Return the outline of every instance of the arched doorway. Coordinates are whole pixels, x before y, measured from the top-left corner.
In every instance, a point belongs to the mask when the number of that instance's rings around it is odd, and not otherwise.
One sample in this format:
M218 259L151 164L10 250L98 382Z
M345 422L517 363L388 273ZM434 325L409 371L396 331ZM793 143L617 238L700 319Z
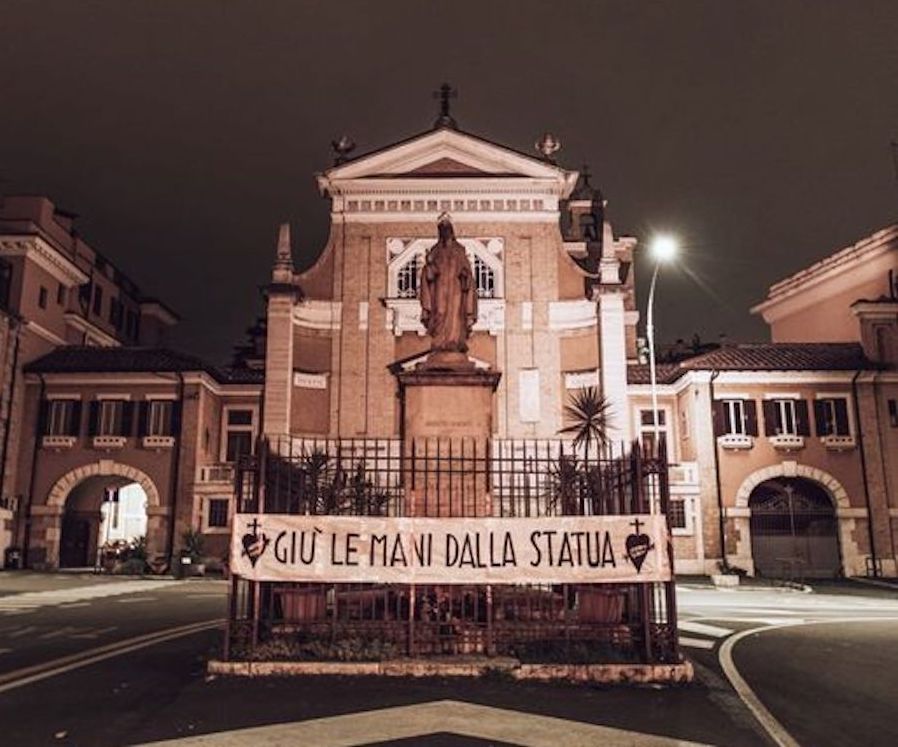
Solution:
M92 567L96 564L98 548L108 539L145 535L147 539L147 554L152 558L165 550L166 521L167 511L160 503L159 492L150 476L137 468L110 460L104 459L72 469L56 481L47 496L46 507L57 509L46 531L46 562L49 567Z
M72 488L65 500L60 537L59 568L78 568L93 567L98 563L100 548L117 543L128 543L147 534L147 495L141 485L118 476L106 476L100 475L87 478Z
M761 482L752 491L749 498L752 555L756 573L768 577L830 578L841 575L842 569L838 535L838 521L832 499L826 489L815 481L799 477L779 477Z

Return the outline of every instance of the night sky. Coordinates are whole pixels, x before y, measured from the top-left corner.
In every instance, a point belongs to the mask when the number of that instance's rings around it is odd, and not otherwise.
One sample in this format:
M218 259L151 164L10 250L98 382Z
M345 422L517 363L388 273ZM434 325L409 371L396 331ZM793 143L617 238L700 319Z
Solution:
M665 270L657 297L658 337L765 339L765 326L747 312L772 282L897 219L898 195L889 141L898 138L898 3L861 1L553 2L393 2L75 1L0 1L0 192L41 193L82 216L78 224L85 239L122 267L149 294L160 296L184 317L173 344L222 361L262 306L259 290L270 270L279 222L291 221L297 265L307 266L325 245L328 204L318 196L313 175L331 165L330 141L346 131L364 152L430 128L437 110L430 93L446 79L460 91L452 110L461 128L528 152L544 130L561 138L560 164L576 169L588 162L609 203L608 214L617 232L646 239L661 229L679 235L685 245L678 269ZM641 264L642 303L647 273Z

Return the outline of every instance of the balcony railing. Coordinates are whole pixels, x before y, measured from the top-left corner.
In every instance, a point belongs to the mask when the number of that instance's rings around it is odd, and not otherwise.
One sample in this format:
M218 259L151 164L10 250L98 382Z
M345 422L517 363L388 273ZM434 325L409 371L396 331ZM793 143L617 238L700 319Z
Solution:
M41 440L41 444L43 448L54 449L68 449L73 447L78 437L71 435L44 435Z
M209 484L213 483L233 485L235 474L234 469L234 465L230 463L217 463L219 464L202 465L198 467L197 476L197 482Z
M92 442L94 448L97 449L107 450L120 449L124 447L126 443L126 437L121 435L99 435L93 437Z
M146 449L169 449L173 447L175 443L175 438L172 436L167 436L151 435L142 437L142 446Z
M718 438L718 442L721 447L725 449L751 449L753 446L753 436L742 434L731 433L723 435Z
M853 435L829 435L821 437L821 442L827 449L834 450L839 450L852 449L857 445Z
M794 434L779 434L769 437L770 441L774 448L787 451L796 450L803 448L805 444L803 436Z

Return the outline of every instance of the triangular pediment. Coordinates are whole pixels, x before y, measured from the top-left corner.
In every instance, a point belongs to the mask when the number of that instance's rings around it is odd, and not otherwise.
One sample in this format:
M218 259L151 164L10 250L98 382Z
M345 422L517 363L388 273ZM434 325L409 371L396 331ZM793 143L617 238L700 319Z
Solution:
M444 157L431 162L407 172L402 176L435 176L454 175L477 176L485 176L489 175L488 173L469 165L448 157Z
M577 172L568 171L548 162L454 129L441 128L359 157L346 163L334 167L321 175L322 186L329 182L360 179L417 177L421 176L455 178L490 176L549 180L567 184L576 180Z

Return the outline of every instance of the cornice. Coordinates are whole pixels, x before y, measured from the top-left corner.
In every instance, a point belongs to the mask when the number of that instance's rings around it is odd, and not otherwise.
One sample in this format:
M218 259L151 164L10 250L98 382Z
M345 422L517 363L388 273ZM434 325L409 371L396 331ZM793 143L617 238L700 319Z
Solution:
M83 333L91 335L97 339L102 345L110 347L116 347L121 345L121 342L116 338L74 312L69 311L65 313L64 317L66 324Z
M11 256L20 256L33 262L53 276L57 281L68 287L84 284L90 279L85 273L44 239L38 236L25 237L17 236L0 236L0 255Z

